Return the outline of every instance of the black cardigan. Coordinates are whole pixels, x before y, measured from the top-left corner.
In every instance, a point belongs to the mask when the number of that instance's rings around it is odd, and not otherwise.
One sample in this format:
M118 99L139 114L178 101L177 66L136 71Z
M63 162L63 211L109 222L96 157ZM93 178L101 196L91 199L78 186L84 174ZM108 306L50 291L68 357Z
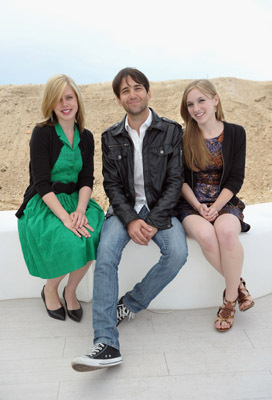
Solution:
M37 193L42 197L49 192L53 192L51 178L51 171L60 154L63 144L56 132L54 126L47 125L42 127L36 126L33 131L30 142L30 158L29 169L30 183L24 195L24 199L22 204L15 215L20 218L29 200ZM79 147L81 152L83 165L78 177L78 181L75 189L78 190L84 186L93 187L93 182L94 178L93 174L94 170L93 158L94 154L94 141L92 133L85 129L80 135Z
M228 189L234 194L230 201L233 205L236 205L239 199L236 195L239 191L243 183L245 171L246 142L246 134L244 128L239 125L224 122L224 138L222 144L223 168L223 172L220 184L220 193L224 187ZM188 169L186 162L184 169L185 182L193 189L195 184L194 179L194 172Z

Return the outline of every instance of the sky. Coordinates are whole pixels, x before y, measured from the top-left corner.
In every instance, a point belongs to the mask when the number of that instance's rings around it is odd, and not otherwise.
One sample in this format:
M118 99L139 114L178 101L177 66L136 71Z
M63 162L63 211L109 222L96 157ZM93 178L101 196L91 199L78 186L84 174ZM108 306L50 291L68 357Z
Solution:
M229 77L261 81L272 80L272 54L271 50L272 28L272 0L169 0L165 1L157 0L72 0L0 0L0 85L13 84L44 84L53 74L64 73L70 76L79 84L85 84L111 81L120 69L128 66L137 68L144 72L150 81L160 81L176 79L187 79Z

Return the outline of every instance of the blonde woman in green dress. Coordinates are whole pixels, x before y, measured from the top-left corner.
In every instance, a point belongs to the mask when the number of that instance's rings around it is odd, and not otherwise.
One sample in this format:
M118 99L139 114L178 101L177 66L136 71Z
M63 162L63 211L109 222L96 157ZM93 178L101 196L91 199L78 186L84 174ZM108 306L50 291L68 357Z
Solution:
M86 273L91 263L96 257L96 251L104 218L104 212L96 202L91 198L93 185L93 171L94 141L92 133L84 128L84 109L79 89L71 78L64 75L56 75L49 79L45 87L42 105L43 121L34 128L30 143L30 183L25 193L23 203L17 213L19 235L24 258L30 274L47 280L41 294L47 311L50 317L61 320L65 319L65 310L59 298L58 289L60 283L65 276L69 274L68 282L63 292L63 296L68 317L78 322L82 319L82 308L76 296L76 288Z

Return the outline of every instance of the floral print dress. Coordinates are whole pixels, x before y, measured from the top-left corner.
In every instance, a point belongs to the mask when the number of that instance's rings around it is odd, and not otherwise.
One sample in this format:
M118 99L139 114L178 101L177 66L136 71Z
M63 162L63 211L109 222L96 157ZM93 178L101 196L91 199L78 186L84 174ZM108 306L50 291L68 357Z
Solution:
M200 203L204 203L210 206L215 202L220 193L220 184L223 170L222 144L224 137L224 131L218 137L210 139L205 139L206 145L211 155L212 162L208 166L205 171L199 171L194 174L195 184L193 190L196 197ZM219 215L227 213L235 215L240 220L242 232L246 232L250 229L250 225L244 222L244 218L243 211L246 205L239 199L237 205L235 206L229 202L219 211ZM183 198L179 207L179 213L177 216L181 222L182 222L185 217L192 214L199 215L198 211L192 208L190 204Z

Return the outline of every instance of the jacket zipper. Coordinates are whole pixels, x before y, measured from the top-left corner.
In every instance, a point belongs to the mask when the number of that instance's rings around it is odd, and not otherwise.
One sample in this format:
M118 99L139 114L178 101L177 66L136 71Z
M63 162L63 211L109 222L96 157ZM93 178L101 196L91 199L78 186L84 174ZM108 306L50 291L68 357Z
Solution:
M109 148L116 147L120 147L120 146L124 147L128 147L130 145L127 143L123 143L121 144L113 144L108 146Z

